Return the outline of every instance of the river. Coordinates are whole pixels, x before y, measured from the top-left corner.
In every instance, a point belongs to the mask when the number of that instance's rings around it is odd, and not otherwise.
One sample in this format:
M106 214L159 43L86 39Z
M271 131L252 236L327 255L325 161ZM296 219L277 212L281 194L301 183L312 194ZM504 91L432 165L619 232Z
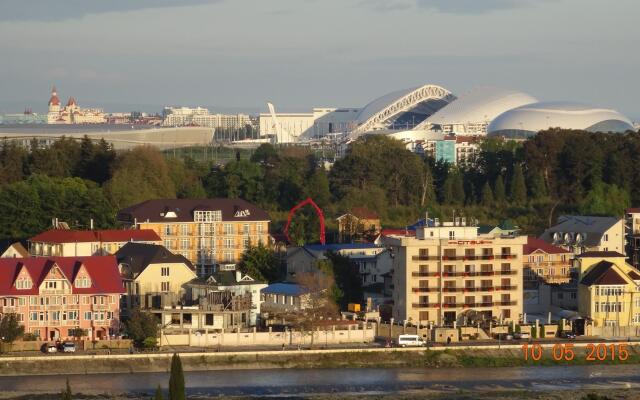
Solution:
M208 371L187 372L185 376L188 394L205 396L232 395L262 396L269 395L303 396L308 394L329 393L391 393L404 390L433 389L440 390L456 390L461 389L482 391L505 389L521 389L542 391L581 388L601 389L612 388L640 388L640 365L529 367L506 368L382 369L373 368L359 369L287 369ZM68 375L73 391L89 394L107 393L111 394L128 393L151 394L159 383L165 389L168 383L168 373ZM40 376L0 377L0 391L4 393L25 394L58 392L64 387L66 376Z

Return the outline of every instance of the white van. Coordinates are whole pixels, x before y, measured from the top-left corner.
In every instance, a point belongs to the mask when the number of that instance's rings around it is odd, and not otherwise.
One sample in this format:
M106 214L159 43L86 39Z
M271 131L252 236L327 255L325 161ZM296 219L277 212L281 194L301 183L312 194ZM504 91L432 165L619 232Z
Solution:
M408 335L404 334L406 335L399 335L397 343L399 347L416 346L423 346L426 344L425 343L420 336L416 335Z

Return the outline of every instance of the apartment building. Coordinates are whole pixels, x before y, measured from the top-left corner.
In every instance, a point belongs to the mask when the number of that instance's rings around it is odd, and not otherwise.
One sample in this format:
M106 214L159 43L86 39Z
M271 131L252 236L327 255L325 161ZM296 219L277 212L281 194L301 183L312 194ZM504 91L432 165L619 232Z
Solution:
M607 252L587 252L578 256L579 279L578 290L578 311L584 317L590 318L596 326L640 326L640 275L637 270L625 262L625 254L609 251Z
M630 264L637 269L640 269L640 208L630 208L625 211L625 224L626 246L625 251Z
M127 243L132 242L150 244L161 244L161 238L157 233L151 230L89 230L85 231L64 229L50 229L33 237L28 240L30 254L36 256L53 256L70 257L100 255L112 255Z
M573 253L561 247L552 245L540 239L533 237L528 237L523 250L523 276L525 288L537 288L539 283L556 284L562 284L570 282L572 275L572 265Z
M115 256L94 256L92 257L48 257L6 258L0 259L0 314L15 313L27 333L32 333L44 340L64 339L73 337L73 329L80 328L86 330L87 337L93 339L108 339L109 335L119 333L112 330L113 323L119 321L119 298L123 291Z
M180 254L198 266L200 276L205 276L208 268L214 264L235 263L239 261L242 254L250 244L269 243L269 216L265 211L242 199L159 199L146 201L121 210L117 216L118 221L128 227L136 229L151 229L161 237L163 245L173 253Z
M427 220L427 224L417 228L415 237L395 235L385 236L385 244L391 247L393 254L393 318L397 321L408 321L414 323L432 323L438 325L457 323L464 324L468 314L481 314L487 319L495 319L505 321L518 321L523 311L522 264L522 251L527 237L521 236L483 236L478 234L478 226L466 226L459 218L455 223Z

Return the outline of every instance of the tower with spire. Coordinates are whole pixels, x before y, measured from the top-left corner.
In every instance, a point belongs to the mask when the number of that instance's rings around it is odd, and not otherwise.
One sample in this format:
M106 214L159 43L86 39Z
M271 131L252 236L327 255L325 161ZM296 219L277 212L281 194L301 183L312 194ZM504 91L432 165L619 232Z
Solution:
M48 112L47 117L48 123L55 123L58 119L60 115L61 107L60 101L57 94L57 90L55 86L53 86L50 99L48 103Z

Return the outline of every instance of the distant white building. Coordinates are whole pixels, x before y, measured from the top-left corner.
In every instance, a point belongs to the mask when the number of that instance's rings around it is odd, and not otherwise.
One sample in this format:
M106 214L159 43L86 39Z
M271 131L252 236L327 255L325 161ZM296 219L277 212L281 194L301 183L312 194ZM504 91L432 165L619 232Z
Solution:
M587 216L560 216L556 225L544 231L540 238L548 243L567 249L578 255L584 252L591 251L625 253L625 233L624 218Z
M238 129L251 124L250 116L246 114L211 114L208 109L200 107L193 108L185 107L165 107L163 113L164 115L163 126L183 126L194 125L204 127L230 129Z
M357 115L360 110L356 108L314 108L310 113L275 113L275 121L271 113L261 113L259 117L260 121L260 136L275 136L282 143L322 138L330 134L346 133L350 131L357 125L356 120Z

